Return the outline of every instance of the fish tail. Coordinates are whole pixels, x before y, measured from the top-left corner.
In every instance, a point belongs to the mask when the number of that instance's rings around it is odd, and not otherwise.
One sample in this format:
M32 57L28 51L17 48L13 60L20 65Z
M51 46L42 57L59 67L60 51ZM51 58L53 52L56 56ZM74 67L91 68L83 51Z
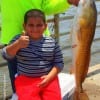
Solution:
M82 91L84 92L80 92L76 91L74 93L73 100L89 100L89 98L86 92Z

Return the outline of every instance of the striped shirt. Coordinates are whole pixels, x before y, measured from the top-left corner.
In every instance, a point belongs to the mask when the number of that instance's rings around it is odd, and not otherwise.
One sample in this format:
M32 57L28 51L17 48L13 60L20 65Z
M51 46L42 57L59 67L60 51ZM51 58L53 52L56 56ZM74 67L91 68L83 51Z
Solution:
M62 54L60 48L58 44L53 38L49 37L43 37L42 39L37 41L31 40L30 41L28 47L20 49L17 53L16 55L17 61L17 68L18 74L34 77L39 77L43 75L45 75L49 73L53 66L57 66L60 70L62 70L64 65L63 63L63 59ZM2 53L5 58L10 59L10 57L5 51L7 50L2 50ZM13 42L21 36L18 35L17 37L13 39Z

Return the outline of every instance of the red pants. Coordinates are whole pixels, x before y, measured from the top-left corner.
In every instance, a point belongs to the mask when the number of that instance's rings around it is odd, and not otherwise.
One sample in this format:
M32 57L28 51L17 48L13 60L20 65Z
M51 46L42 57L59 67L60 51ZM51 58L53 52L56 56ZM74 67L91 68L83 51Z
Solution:
M52 81L51 82L49 85L43 88L38 87L37 85L41 80L41 78L32 78L24 76L18 76L15 80L15 82L16 92L18 96L18 100L61 100L61 93L59 84L58 77L57 77Z

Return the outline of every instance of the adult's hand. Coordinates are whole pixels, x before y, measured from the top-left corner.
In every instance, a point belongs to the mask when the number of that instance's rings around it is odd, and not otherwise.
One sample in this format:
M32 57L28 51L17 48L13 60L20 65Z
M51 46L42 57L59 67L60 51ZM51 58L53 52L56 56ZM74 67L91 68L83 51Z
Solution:
M80 0L68 0L69 3L73 5L78 6L78 4Z

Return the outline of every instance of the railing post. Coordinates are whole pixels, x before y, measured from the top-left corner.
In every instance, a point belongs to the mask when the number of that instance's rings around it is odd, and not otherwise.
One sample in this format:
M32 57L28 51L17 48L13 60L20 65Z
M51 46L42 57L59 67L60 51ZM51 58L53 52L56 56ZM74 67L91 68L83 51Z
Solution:
M57 15L54 15L54 36L59 43L59 14L55 14Z

